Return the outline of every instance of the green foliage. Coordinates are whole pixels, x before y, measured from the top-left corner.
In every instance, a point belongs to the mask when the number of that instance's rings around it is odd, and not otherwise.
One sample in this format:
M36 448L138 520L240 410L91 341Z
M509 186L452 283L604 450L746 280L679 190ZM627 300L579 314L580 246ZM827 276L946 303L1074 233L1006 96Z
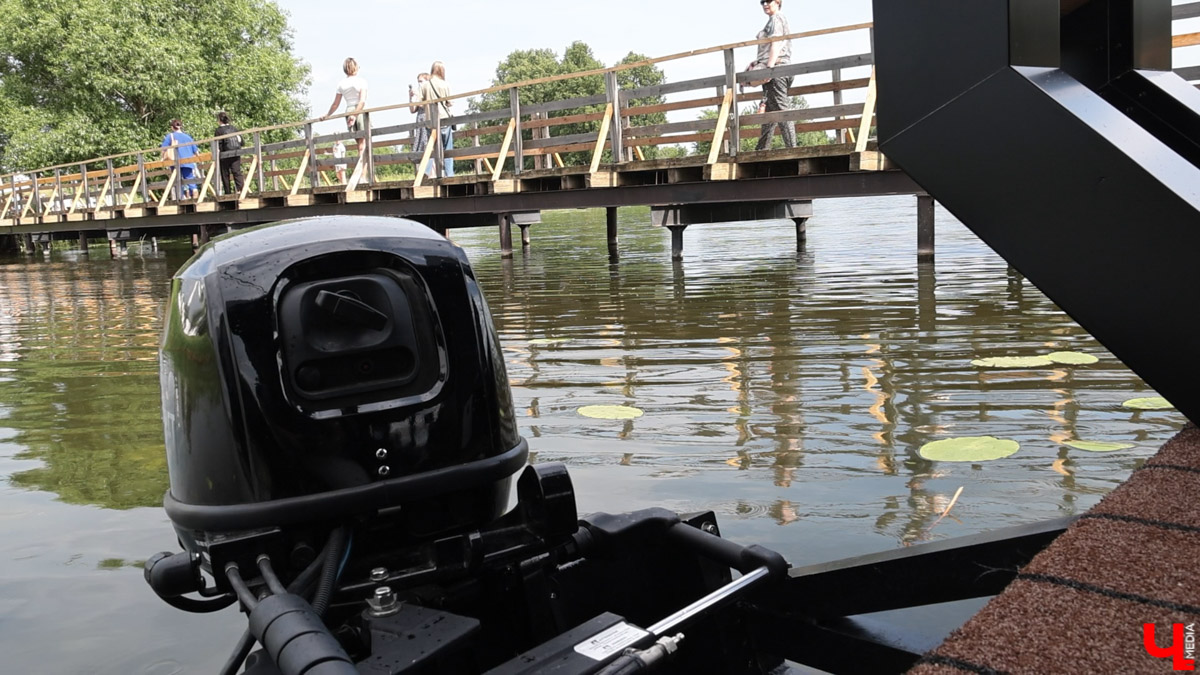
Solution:
M157 146L167 130L169 120L178 116L194 138L209 137L217 125L213 113L225 109L239 127L266 126L302 120L308 111L304 99L309 82L309 68L292 54L292 38L286 16L272 0L70 0L0 0L0 172L28 169ZM271 135L289 137L290 131Z
M828 135L823 131L797 131L797 146L803 146L826 145L830 143ZM740 144L740 152L750 152L755 151L759 137L742 137ZM778 149L784 147L781 130L776 128L770 149ZM701 155L707 155L711 147L711 142L698 142L695 147L695 153ZM807 109L810 104L802 97L792 97L792 104L794 109ZM714 108L703 111L698 119L714 119L718 116L719 110ZM758 110L757 105L750 105L740 111L741 116L757 114Z
M517 50L509 54L497 67L492 87L560 75L601 69L605 67L594 55L590 47L582 41L576 41L566 48L561 59L550 49ZM605 94L604 76L594 75L560 80L521 87L518 94L521 106ZM666 81L663 72L654 65L643 65L617 73L618 87L625 89L661 84ZM506 109L511 105L508 90L483 95L470 101L470 112ZM593 121L554 126L550 128L551 137L598 132L600 123ZM602 113L605 107L601 104L550 112L549 117ZM565 164L583 164L590 161L590 153L574 152L561 155ZM634 116L634 124L657 124L665 121L665 114ZM663 102L662 97L645 97L632 100L631 105L650 105ZM481 145L495 144L501 142L501 134L490 134L480 137ZM618 65L644 61L648 57L630 52ZM470 137L456 137L456 146L464 147L470 144ZM524 130L524 140L532 140L532 130ZM532 167L532 158L526 158L526 167ZM606 150L605 161L610 161Z

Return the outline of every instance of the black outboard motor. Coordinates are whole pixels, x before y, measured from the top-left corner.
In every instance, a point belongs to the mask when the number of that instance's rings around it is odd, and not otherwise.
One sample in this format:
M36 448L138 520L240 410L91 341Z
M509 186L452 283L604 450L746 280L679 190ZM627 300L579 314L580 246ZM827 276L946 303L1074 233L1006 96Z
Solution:
M778 555L757 547L745 548L720 539L711 512L684 519L663 509L578 521L569 476L560 464L526 467L517 486L518 506L505 514L512 479L524 466L529 450L517 430L503 359L488 310L463 251L419 223L392 218L340 217L289 221L243 231L208 244L175 275L161 349L162 402L170 484L164 505L185 551L155 555L146 564L146 579L162 599L186 611L215 611L238 602L251 624L223 672L258 673L524 673L553 665L558 673L631 672L667 665L663 672L709 672L718 656L731 664L719 672L764 672L775 664L757 659L737 617L711 617L712 612L769 578L779 579L788 566ZM666 660L682 638L677 629L694 623L699 650ZM707 593L710 597L644 629L638 628ZM746 574L733 582L730 566ZM264 648L246 658L256 640Z

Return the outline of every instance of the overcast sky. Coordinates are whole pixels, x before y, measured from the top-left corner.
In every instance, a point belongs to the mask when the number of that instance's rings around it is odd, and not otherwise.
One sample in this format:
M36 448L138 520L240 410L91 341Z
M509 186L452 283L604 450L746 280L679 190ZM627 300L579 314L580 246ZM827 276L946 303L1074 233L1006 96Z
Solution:
M464 0L460 2L429 3L406 0L358 0L342 3L325 0L275 0L288 14L294 33L296 54L312 66L311 111L315 117L325 113L332 101L345 56L356 57L369 84L368 105L374 107L407 101L407 86L436 59L446 63L447 79L455 93L490 87L498 62L517 49L550 48L561 57L565 46L582 39L607 67L633 51L654 57L752 39L767 21L757 0L691 0L687 2L667 2L663 0L620 0L561 2L535 2L527 0ZM783 10L793 32L871 21L871 0L785 0ZM869 43L865 30L850 34L804 41L794 46L793 62L865 52ZM723 73L720 54L662 64L669 82ZM753 48L743 48L738 55L739 66L753 60ZM326 122L319 131L334 131L333 122Z

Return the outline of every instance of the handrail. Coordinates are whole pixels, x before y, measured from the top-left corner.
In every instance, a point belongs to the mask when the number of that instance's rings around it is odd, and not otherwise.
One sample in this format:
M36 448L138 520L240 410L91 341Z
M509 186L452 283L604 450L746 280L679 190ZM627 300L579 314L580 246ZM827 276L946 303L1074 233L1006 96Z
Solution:
M688 51L600 69L556 75L466 92L442 98L420 102L424 105L454 100L512 89L564 80L600 75L732 49L785 40L807 38L871 28L873 23L863 23L795 33L782 36L745 41ZM375 113L410 107L411 103L406 102L362 110L356 113L337 113L298 122L251 128L231 134L193 141L192 145L198 146L238 135L260 133L303 126L307 124L332 119L344 118L352 114ZM74 162L0 175L0 182L21 173L37 173L126 157L149 152L160 152L162 147L154 147Z

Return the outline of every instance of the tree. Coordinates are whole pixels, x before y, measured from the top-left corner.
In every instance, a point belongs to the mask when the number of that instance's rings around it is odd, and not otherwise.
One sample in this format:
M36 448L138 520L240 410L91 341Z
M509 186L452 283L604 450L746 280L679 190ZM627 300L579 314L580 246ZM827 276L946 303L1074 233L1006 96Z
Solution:
M566 48L561 59L550 49L517 50L509 54L497 67L492 86L500 86L558 75L604 69L604 65L594 55L590 47L582 41L576 41ZM583 76L521 87L518 94L521 106L604 94L606 90L603 75ZM624 89L665 83L665 76L657 66L645 65L617 72L618 85ZM472 99L469 105L472 112L506 109L510 104L509 92L502 90ZM551 137L598 132L600 122L593 121L551 127ZM602 113L605 106L601 104L550 112L549 117ZM563 155L566 164L580 164L590 161L590 153L576 152ZM639 124L665 122L665 115L659 114L636 118ZM662 97L646 97L633 100L631 105L648 105L662 102ZM644 56L630 52L619 64L633 63L646 60ZM498 133L481 137L481 144L493 144L501 142ZM526 130L522 136L527 140L532 140L532 133Z
M824 131L807 131L797 130L797 146L826 145L830 143L828 134ZM742 138L740 144L740 152L750 152L755 150L758 142L758 135ZM776 127L770 150L784 147L782 136L782 130ZM794 109L806 109L810 106L803 97L792 97L792 105ZM696 154L706 155L710 152L711 142L698 142L695 150ZM718 115L718 110L710 109L702 112L698 119L715 119ZM757 114L757 106L751 105L739 111L741 116Z
M303 102L309 82L309 68L292 54L292 36L285 15L272 0L0 0L0 172L34 168L158 146L171 118L180 118L196 138L208 137L215 127L214 112L225 109L242 128L300 121L306 117L307 105Z

